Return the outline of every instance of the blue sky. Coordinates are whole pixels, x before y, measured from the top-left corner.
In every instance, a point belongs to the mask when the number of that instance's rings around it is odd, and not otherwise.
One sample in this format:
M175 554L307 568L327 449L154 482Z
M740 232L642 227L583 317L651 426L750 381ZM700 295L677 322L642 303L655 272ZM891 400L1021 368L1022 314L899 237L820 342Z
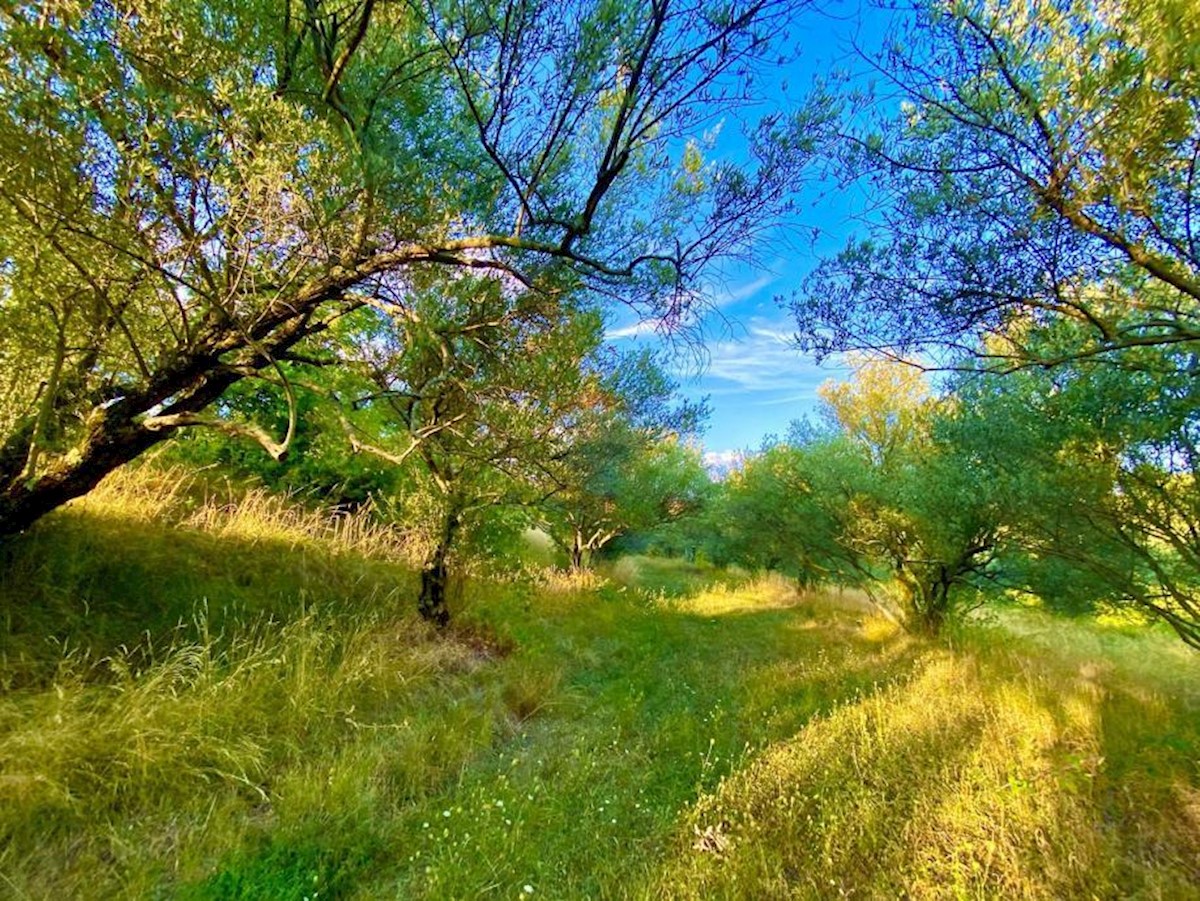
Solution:
M727 459L738 451L757 449L767 433L783 434L792 420L815 411L818 387L829 378L845 378L848 371L840 361L831 360L822 365L797 350L792 341L794 323L779 301L793 293L821 256L835 254L855 231L852 216L861 198L815 185L811 197L802 197L797 222L810 236L816 229L815 241L799 241L783 232L754 250L759 264L739 267L726 275L721 284L705 293L712 310L702 325L704 352L700 361L680 359L675 374L686 398L708 397L712 413L702 444L714 459ZM800 47L799 60L772 73L771 100L783 110L800 101L813 79L834 67L861 72L862 64L853 58L852 42L868 50L880 45L890 14L854 1L827 6L824 14L809 13L799 20L790 38ZM633 347L658 342L652 323L616 322L609 326L608 338L619 346Z

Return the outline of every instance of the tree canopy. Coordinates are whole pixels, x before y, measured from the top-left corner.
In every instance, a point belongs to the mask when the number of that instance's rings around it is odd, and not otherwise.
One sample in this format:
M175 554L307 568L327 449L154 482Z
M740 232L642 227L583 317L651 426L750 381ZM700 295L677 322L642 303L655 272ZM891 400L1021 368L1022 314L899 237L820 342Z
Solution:
M999 368L1064 359L1063 350L1023 341L1022 325L1066 317L1083 325L1087 340L1070 348L1073 357L1103 355L1132 346L1193 342L1200 338L1200 214L1195 170L1200 149L1200 27L1190 0L1117 3L1034 1L1013 4L967 1L924 6L900 23L879 56L868 56L878 88L864 110L845 100L843 130L834 137L843 178L866 179L879 201L866 218L865 233L820 267L793 304L803 344L822 353L856 347L902 355L916 348L950 350L949 364L962 349L992 360Z
M445 0L187 0L183 3L7 5L0 17L0 536L18 532L171 435L198 428L267 450L281 484L304 480L353 504L373 494L420 506L430 539L422 575L421 612L444 624L447 574L462 537L501 507L545 528L578 568L623 532L646 536L707 506L706 522L724 558L887 593L911 623L932 630L985 593L1051 595L1064 606L1114 603L1149 612L1200 645L1196 390L1200 333L1200 105L1200 26L1188 0L919 3L869 61L875 86L828 84L787 115L756 111L757 71L776 62L796 4L785 0ZM604 344L606 314L619 305L668 331L695 328L712 284L789 214L814 158L842 180L867 183L875 199L855 240L816 268L791 303L800 347L822 354L857 350L854 379L822 389L826 429L795 429L714 489L691 443L706 408L676 401L669 371L651 354L620 354ZM736 152L711 152L728 120L745 123ZM955 377L932 383L919 370L953 369ZM215 452L195 441L182 456ZM241 458L225 443L216 458Z
M0 533L19 530L176 430L204 424L253 439L281 457L295 432L296 410L284 362L309 358L307 345L357 308L403 304L414 280L433 270L487 271L517 294L576 292L627 303L667 324L683 319L711 262L746 250L747 240L785 208L812 147L802 140L807 122L767 118L747 135L748 164L704 163L695 140L724 111L747 100L744 76L766 57L795 4L763 0L722 3L503 2L438 3L198 2L174 4L62 4L4 9L0 35L6 61L0 69L0 260ZM215 414L209 409L234 383L253 376L282 383L293 408L284 435Z

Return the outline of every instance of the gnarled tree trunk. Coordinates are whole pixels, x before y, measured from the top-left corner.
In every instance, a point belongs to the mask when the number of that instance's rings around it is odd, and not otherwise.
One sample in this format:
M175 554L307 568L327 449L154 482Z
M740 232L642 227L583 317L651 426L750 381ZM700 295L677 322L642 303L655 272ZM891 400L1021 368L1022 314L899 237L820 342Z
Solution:
M304 338L325 328L311 317L321 303L341 297L342 283L324 278L299 291L290 310L260 317L255 329L244 331L214 318L205 336L162 368L141 387L114 397L83 397L86 416L83 427L67 449L50 458L43 450L37 472L26 471L36 440L36 427L20 428L0 444L0 536L21 532L47 513L94 488L108 473L131 461L181 428L218 423L198 416L235 383L267 367ZM59 415L69 417L72 411L64 409ZM69 406L80 406L78 399Z
M570 552L570 566L572 571L578 573L588 568L590 564L590 553L581 530L577 528L574 532Z
M423 618L442 629L450 623L450 613L447 604L447 593L449 578L449 559L455 538L461 526L461 513L453 509L445 517L441 531L432 549L427 555L422 567L418 605L418 611Z

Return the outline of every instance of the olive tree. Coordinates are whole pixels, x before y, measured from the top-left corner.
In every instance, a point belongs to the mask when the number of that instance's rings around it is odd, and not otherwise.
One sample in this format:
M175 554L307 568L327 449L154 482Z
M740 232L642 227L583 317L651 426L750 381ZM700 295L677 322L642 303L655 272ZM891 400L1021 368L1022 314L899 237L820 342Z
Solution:
M767 119L748 129L746 163L704 162L702 132L746 99L750 73L767 59L795 4L772 0L609 2L354 0L200 0L136 4L119 2L5 6L0 17L0 534L18 531L174 432L205 425L256 441L276 457L287 453L298 423L295 403L283 434L212 410L212 403L243 378L269 377L290 395L287 362L307 357L303 346L357 309L403 293L412 281L435 269L500 272L525 291L553 295L586 287L669 324L685 319L713 261L738 252L786 206L808 152L806 120Z
M677 383L667 375L664 362L648 350L626 353L598 348L587 365L595 378L595 390L564 426L570 433L566 451L547 472L550 488L541 507L541 524L576 570L588 568L594 555L617 538L632 532L646 532L698 510L709 483L697 449L688 442L700 429L707 414L706 402L694 403L677 399Z
M604 433L575 446L563 457L559 487L542 506L544 513L542 523L556 544L567 554L572 570L588 569L595 554L624 534L649 532L699 510L710 484L697 450L673 435L654 436L620 421L611 423Z
M603 341L600 315L548 296L523 295L514 302L509 285L499 278L470 276L451 280L440 278L410 288L393 308L359 317L358 327L345 330L340 340L357 345L355 366L342 368L332 386L352 449L411 472L423 489L412 525L425 533L428 545L422 564L418 611L442 627L448 623L447 590L451 565L465 531L477 525L482 513L499 508L532 508L558 487L552 478L560 461L569 454L573 436L570 427L598 391L598 378L586 363Z
M821 352L859 347L902 356L916 347L949 349L951 366L962 349L989 360L994 369L1114 354L1127 346L1192 344L1200 339L1200 197L1197 187L1200 129L1200 34L1192 0L1118 3L962 0L921 5L898 25L877 54L863 53L877 88L864 107L846 100L843 128L832 140L843 178L867 180L877 201L862 234L819 268L793 305L804 345ZM1066 348L1025 340L1027 327L1060 318L1076 322L1086 340Z
M965 377L958 389L963 411L950 438L976 466L975 478L1008 498L1002 513L1013 546L1024 557L1012 583L1041 595L1049 606L1075 601L1128 605L1170 625L1187 644L1200 649L1200 497L1195 472L1200 462L1200 422L1196 352L1176 347L1144 347L1124 350L1114 366L1080 360L1051 369L1030 369L1000 377L990 374ZM1087 341L1087 335L1068 336L1062 327L1046 338L1067 349ZM1053 580L1047 592L1041 581L1061 571L1070 577Z
M857 464L843 467L839 493L825 492L825 502L843 506L841 542L861 556L865 571L894 589L893 596L909 628L934 633L976 597L976 591L987 579L1002 541L1002 524L997 507L996 487L978 477L978 469L960 449L939 434L960 412L953 399L932 396L920 371L900 363L877 360L860 362L853 381L827 384L820 390L829 415L837 425Z
M762 450L726 478L717 509L716 526L722 538L722 553L744 565L784 573L807 585L823 582L854 583L861 581L864 563L861 553L844 541L848 526L849 498L844 492L862 465L845 441L828 437L806 444L779 443Z

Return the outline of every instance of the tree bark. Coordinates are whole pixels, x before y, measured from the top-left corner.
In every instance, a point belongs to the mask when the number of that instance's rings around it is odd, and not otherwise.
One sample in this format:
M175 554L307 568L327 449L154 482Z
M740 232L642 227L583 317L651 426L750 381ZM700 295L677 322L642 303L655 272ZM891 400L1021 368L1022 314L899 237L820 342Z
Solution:
M281 354L314 331L306 314L284 323L261 342L234 367L221 362L224 353L247 350L244 335L234 340L216 333L199 348L183 354L153 377L142 389L102 402L95 402L70 453L66 453L31 477L26 477L26 465L36 430L29 426L12 435L0 448L0 536L18 533L61 505L90 491L110 472L131 461L172 434L178 427L155 428L144 421L157 406L158 419L199 412L218 399L228 388L251 373L269 366L275 355Z
M110 424L102 410L89 425L82 452L77 459L60 465L34 480L15 479L0 494L0 536L15 534L25 530L41 517L65 503L90 491L111 471L132 460L168 436L169 432L156 432L143 428L135 423Z
M950 583L946 576L945 567L939 567L939 574L921 586L922 603L919 611L918 626L920 631L930 636L937 636L944 626L949 610Z
M425 620L433 623L439 628L445 628L450 623L450 614L447 604L447 592L449 577L449 558L461 521L461 514L452 511L445 518L441 533L433 548L426 557L422 568L417 610Z
M572 545L570 551L570 560L571 570L576 573L581 572L588 567L589 561L589 555L581 531L577 529L574 534Z

